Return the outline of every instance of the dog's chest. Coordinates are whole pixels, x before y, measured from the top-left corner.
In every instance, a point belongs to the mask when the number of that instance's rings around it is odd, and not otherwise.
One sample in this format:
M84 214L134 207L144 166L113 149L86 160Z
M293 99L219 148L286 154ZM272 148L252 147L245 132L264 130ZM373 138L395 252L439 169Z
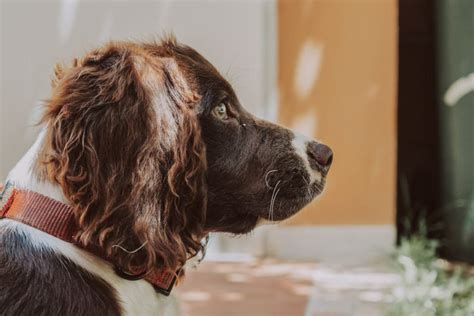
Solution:
M121 279L114 284L112 279L110 282L117 291L126 315L149 315L180 316L179 305L175 297L171 295L167 297L158 293L152 288L148 282L142 280L140 281L128 281Z
M67 258L76 265L93 275L105 281L113 290L124 315L148 315L179 316L180 314L178 301L172 295L167 297L156 292L152 286L147 282L143 280L135 281L128 281L116 275L112 268L107 262L84 251L71 244L28 226L11 220L4 219L0 221L0 228L14 230L26 237L33 247L46 251L51 251ZM70 270L65 272L69 274Z

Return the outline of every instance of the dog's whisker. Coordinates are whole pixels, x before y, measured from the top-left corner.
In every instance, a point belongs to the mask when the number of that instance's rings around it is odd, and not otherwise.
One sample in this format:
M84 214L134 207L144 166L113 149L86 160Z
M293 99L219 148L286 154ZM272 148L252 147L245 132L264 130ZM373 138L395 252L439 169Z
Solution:
M311 197L310 185L308 181L303 177L302 178L304 182L305 182L307 186L306 189L307 189L308 197Z
M274 202L279 191L279 188L277 191L278 186L281 182L281 180L279 180L276 184L273 190L270 203L269 214L269 218L271 222L273 220Z
M280 191L281 187L276 191L273 201L273 205L272 203L271 210L272 220L273 222L274 213L274 209L275 203L277 196Z
M279 182L278 182L276 186L273 188L272 194L270 199L270 203L268 213L268 219L271 220L271 215L272 207L273 197L275 192L275 187L278 187L277 186Z
M273 189L270 201L269 209L268 213L269 217L269 220L271 220L272 214L272 209L273 197L275 193L276 189L277 185L278 187L279 181L276 186Z
M271 189L273 188L269 185L268 181L268 177L271 173L279 171L275 169L274 169L272 170L271 170L266 173L264 178L265 182L267 188Z

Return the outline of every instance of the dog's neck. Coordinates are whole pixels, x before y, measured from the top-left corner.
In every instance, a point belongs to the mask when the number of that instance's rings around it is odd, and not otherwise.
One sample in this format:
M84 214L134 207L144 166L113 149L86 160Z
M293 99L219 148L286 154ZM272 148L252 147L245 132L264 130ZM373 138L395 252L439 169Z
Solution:
M10 172L7 177L7 181L13 183L16 187L33 191L59 201L66 204L69 204L60 187L56 184L39 176L36 166L39 158L40 153L46 134L46 128L43 128L33 145L31 147Z

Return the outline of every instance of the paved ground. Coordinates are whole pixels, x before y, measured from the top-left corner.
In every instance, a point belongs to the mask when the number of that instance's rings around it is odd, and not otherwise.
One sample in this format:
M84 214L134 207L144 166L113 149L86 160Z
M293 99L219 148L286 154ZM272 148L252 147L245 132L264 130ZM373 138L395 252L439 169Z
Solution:
M384 302L390 290L397 281L396 276L384 269L373 266L367 267L342 267L304 263L293 263L270 260L226 263L210 262L202 263L197 270L190 271L183 285L178 287L178 292L185 312L190 316L345 316L377 316L384 315L387 306Z
M190 272L179 289L180 298L184 309L190 316L239 316L243 315L268 316L279 316L304 315L312 288L311 274L316 265L303 263L286 263L267 260L254 262L234 263L224 263L206 262L201 264L198 269Z
M318 265L313 274L314 287L307 307L305 316L380 316L387 315L388 303L393 288L398 282L398 277L386 268L378 265L371 265L359 267L328 265Z

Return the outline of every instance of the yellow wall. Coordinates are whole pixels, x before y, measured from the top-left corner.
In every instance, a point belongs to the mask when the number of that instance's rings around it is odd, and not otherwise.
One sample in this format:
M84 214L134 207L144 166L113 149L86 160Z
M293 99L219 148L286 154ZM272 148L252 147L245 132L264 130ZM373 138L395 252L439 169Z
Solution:
M324 195L291 220L290 225L316 224L329 225L360 224L394 224L395 209L396 123L397 41L397 0L328 0L290 1L280 0L278 6L278 79L280 97L279 106L279 121L285 125L320 139L334 150L335 158L329 175L327 189Z

